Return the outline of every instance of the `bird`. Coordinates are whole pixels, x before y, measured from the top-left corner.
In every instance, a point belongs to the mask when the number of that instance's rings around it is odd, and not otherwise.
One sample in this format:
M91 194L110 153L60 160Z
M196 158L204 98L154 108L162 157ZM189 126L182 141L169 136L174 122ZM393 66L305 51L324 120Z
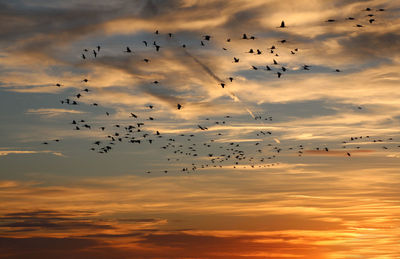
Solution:
M209 41L211 37L210 35L206 35L202 37L205 38L203 39Z
M182 107L182 105L178 103L177 105L177 109L180 110Z
M127 46L125 51L123 52L130 53L132 52L130 48Z
M239 58L234 57L234 62L237 63L239 62Z
M147 41L142 41L147 48L148 45Z
M279 27L277 28L286 28L285 23L284 21L281 21L281 23Z
M202 130L207 130L209 128L205 127L204 127L200 125L197 126Z

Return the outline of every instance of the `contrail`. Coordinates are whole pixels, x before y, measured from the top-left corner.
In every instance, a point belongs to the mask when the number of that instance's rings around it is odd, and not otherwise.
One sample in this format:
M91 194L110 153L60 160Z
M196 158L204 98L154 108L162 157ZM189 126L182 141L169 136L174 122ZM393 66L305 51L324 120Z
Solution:
M223 80L216 75L212 70L198 59L187 51L188 50L184 49L185 54L190 57L209 75L216 81L219 83L224 83L224 80ZM228 92L230 97L236 102L238 102L242 104L247 112L248 112L253 119L255 119L255 117L252 111L247 107L245 105L238 97L236 94L229 90L226 91Z
M185 48L184 50L185 54L192 58L193 60L203 68L203 70L217 81L220 83L224 81L216 75L211 69L204 64L198 59L194 56L189 53Z
M219 83L223 83L224 81L220 78L207 66L201 62L201 61L191 54L185 49L184 50L185 54L193 59L196 63L202 67L205 72L213 78ZM236 94L229 90L226 91L228 92L230 97L236 102L240 103L250 115L253 119L257 119L256 118L253 112L240 100ZM274 137L274 141L279 144L281 143L279 139L275 138ZM264 123L261 119L260 122L264 127L265 125Z

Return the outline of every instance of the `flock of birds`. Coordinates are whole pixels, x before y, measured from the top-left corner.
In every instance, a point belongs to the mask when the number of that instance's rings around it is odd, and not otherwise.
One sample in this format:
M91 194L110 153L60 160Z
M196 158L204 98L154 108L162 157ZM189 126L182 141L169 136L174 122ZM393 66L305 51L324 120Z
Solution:
M117 144L121 143L154 145L159 144L159 148L168 153L167 162L180 164L187 162L180 170L189 173L201 168L229 166L233 168L242 167L252 168L271 167L280 163L276 160L280 154L285 151L295 152L298 156L302 156L307 150L304 144L286 148L281 147L280 142L271 131L263 130L254 131L254 141L246 142L228 141L222 128L234 124L232 116L227 115L222 118L206 118L193 125L195 134L175 134L165 133L153 129L151 123L157 119L151 115L152 111L159 108L152 104L145 106L144 114L133 112L126 115L133 119L131 123L126 124L117 123L113 125L98 125L82 119L74 119L70 123L75 131L90 130L97 130L104 133L104 138L95 140L89 150L102 154L106 154L112 151ZM251 70L257 70L274 71L279 79L290 69L278 61L279 54L277 45L273 45L265 51L251 48L246 52L255 55L261 55L265 52L273 56L272 62L264 67L251 65ZM60 100L62 105L78 105L80 100L93 90L86 87L71 97ZM358 136L342 142L343 148L360 140L375 143L393 140L373 139L369 136ZM81 58L85 61L91 57L96 58L101 54L101 45L91 50L84 49ZM163 47L155 39L152 44L146 40L142 41L145 47L152 47L157 52L161 51ZM258 116L251 115L253 119L262 121L262 124L273 121L273 117L268 115ZM376 16L371 8L366 8L368 18L367 22L371 24L375 22ZM213 36L209 35L203 35L200 41L200 46L205 47L206 43L212 40ZM255 36L243 34L239 40L256 40ZM330 152L327 146L312 148L318 152ZM299 48L287 49L289 54L294 55L299 54ZM134 54L132 48L128 46L122 51L127 54ZM223 88L227 87L228 82L220 80L218 84ZM284 29L288 27L283 20L277 28ZM311 70L311 65L303 64L302 70ZM185 108L183 104L177 103L175 108L180 110ZM233 57L233 63L240 63L240 57ZM171 39L176 36L169 32L167 38ZM282 39L277 44L285 44L288 40ZM179 43L186 53L187 45ZM331 23L337 22L336 18L325 21ZM82 84L88 83L90 79L84 78ZM344 151L344 155L351 156L351 152ZM158 30L154 32L156 37L161 34ZM364 27L364 25L356 23L355 27ZM151 59L145 58L143 62L149 63ZM43 145L49 145L51 141L44 141ZM353 17L349 17L345 20L357 20ZM231 75L229 83L236 79ZM63 87L62 83L58 83L54 86ZM232 40L228 38L225 43L229 44ZM95 101L91 106L100 106ZM379 9L375 11L383 13L384 9ZM111 116L110 112L105 112L105 116ZM339 68L334 72L342 72ZM157 85L160 81L153 81ZM54 142L61 142L57 138ZM169 170L162 170L165 174ZM223 50L228 51L225 46ZM217 129L222 129L219 133ZM360 149L360 145L355 148Z

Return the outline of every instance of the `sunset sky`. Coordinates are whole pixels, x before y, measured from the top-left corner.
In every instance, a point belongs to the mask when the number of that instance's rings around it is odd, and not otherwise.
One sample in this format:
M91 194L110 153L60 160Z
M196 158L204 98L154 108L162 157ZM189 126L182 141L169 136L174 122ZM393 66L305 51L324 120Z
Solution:
M360 258L387 259L400 257L400 1L391 0L228 0L118 0L100 1L78 0L0 0L0 258L254 258L299 258L322 259Z

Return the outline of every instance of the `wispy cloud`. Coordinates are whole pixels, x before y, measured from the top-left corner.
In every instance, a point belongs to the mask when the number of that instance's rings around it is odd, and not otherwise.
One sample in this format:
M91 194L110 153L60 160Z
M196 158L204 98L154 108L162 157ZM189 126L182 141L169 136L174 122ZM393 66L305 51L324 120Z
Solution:
M0 150L0 156L17 155L35 154L51 154L57 156L64 157L64 154L60 152L46 150L42 151L28 150Z
M31 114L35 114L50 118L60 116L64 114L81 114L85 113L85 112L77 110L67 109L48 108L47 108L41 108L37 109L28 109L26 113Z

